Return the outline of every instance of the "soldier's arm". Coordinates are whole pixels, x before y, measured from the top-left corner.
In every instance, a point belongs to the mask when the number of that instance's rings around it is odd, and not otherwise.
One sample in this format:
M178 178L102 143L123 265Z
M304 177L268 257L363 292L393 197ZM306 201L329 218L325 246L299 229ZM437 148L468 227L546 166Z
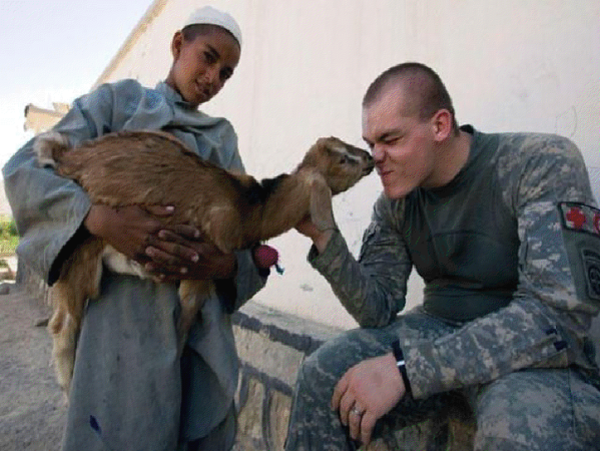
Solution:
M592 257L585 257L586 250L598 255L600 248L600 231L594 221L600 212L593 209L593 200L586 171L579 151L567 140L556 137L543 144L542 152L532 153L521 167L513 168L507 198L517 217L520 241L519 256L519 283L513 299L507 307L468 323L455 333L434 342L405 347L406 368L414 398L423 398L435 393L488 382L505 374L525 368L544 367L565 367L575 363L585 367L592 364L583 349L590 323L600 306L600 290L587 269L596 264ZM575 232L565 225L564 219L571 206L582 204L589 230ZM573 210L573 218L583 219Z
M346 309L362 327L377 327L387 325L405 305L408 278L412 267L412 263L397 225L403 214L403 201L391 202L382 197L375 204L372 220L364 235L359 261L354 258L341 234L337 231L333 233L322 253L319 254L313 245L307 259L327 280L338 298Z

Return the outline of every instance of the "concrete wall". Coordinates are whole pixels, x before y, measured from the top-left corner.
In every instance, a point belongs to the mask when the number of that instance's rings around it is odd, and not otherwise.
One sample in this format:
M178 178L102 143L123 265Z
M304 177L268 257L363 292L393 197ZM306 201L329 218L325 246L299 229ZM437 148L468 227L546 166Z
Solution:
M562 1L558 0L462 0L458 3L427 0L229 0L216 0L209 3L231 12L239 21L244 34L243 56L235 75L218 97L204 107L209 114L228 116L238 130L241 153L249 172L261 178L293 169L306 148L320 135L335 135L361 145L361 96L374 77L390 66L406 60L417 60L429 64L440 73L454 99L460 123L471 123L483 131L537 131L557 133L570 137L580 148L591 171L600 168L598 108L600 89L600 28L596 22L600 14L600 3L595 0ZM258 294L255 301L298 316L345 328L355 325L323 281L304 261L310 242L293 231L271 242L280 250L285 275L271 277L268 286ZM187 0L159 0L153 4L144 20L98 82L133 77L150 86L165 77L170 65L169 43L173 33L193 9L207 2ZM378 178L374 174L334 202L337 220L354 253L358 251L362 232L369 220L372 204L380 190ZM422 284L415 276L409 285L409 305L419 301ZM600 183L596 177L594 189L600 195Z

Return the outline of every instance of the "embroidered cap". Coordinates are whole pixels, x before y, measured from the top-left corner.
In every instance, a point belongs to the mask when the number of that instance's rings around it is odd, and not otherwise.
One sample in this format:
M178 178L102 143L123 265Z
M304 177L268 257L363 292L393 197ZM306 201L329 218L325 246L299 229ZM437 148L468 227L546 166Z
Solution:
M242 36L240 27L234 18L228 13L218 10L211 6L205 6L198 9L191 14L183 26L184 28L189 25L204 24L216 25L230 32L238 42L241 48L242 42Z

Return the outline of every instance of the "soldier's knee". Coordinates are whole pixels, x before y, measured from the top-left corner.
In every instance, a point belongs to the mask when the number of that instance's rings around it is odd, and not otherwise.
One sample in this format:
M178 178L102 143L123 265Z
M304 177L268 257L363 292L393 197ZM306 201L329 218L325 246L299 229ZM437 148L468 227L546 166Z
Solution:
M362 360L360 356L360 338L363 334L360 329L346 332L335 338L326 342L308 357L303 363L298 374L298 387L305 386L317 386L330 387L331 392L337 382L350 367Z
M514 450L527 449L532 451L554 449L589 450L589 443L597 442L599 435L597 431L598 420L594 418L593 411L598 412L597 407L600 397L594 387L582 381L576 372L570 369L561 370L529 370L509 374L488 385L480 395L476 407L477 417L476 450ZM585 396L595 392L596 396Z
M491 436L477 435L475 440L474 447L474 451L533 451L528 445L506 438L496 437Z

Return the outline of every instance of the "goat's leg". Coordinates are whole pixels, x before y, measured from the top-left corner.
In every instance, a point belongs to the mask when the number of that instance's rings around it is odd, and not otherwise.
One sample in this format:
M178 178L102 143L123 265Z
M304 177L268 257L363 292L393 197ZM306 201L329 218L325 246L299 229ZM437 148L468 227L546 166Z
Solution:
M334 228L336 227L333 216L332 203L332 193L324 178L320 177L311 180L310 185L310 214L313 224L321 231Z
M57 380L64 393L68 397L74 366L77 342L83 316L86 301L97 297L99 293L99 288L102 269L101 255L104 244L102 240L95 238L90 238L77 248L63 265L59 279L52 288L52 302L54 311L48 327L53 339L53 358Z
M73 372L76 346L80 325L69 312L66 298L74 294L71 289L62 282L58 281L52 289L52 295L54 307L53 314L49 322L48 327L53 339L53 345L52 358L58 383L67 399Z
M181 311L177 326L178 340L178 347L179 355L181 355L187 340L189 331L204 303L210 295L213 285L211 280L184 280L180 282L179 292Z

